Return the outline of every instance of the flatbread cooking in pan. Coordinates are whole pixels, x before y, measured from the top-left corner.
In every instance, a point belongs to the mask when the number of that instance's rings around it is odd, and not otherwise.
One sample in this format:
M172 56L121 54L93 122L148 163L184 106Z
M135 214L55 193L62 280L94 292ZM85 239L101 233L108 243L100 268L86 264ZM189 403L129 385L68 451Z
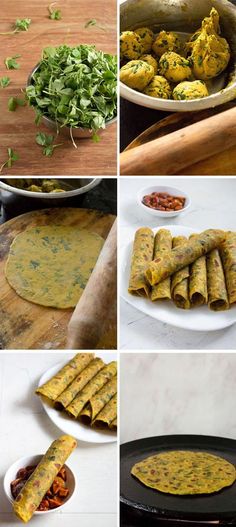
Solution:
M197 452L180 450L178 451L170 451L148 457L137 463L132 467L131 474L146 486L161 492L177 495L190 495L209 494L217 492L226 487L230 486L235 482L236 476L236 471L234 466L223 458L204 452Z

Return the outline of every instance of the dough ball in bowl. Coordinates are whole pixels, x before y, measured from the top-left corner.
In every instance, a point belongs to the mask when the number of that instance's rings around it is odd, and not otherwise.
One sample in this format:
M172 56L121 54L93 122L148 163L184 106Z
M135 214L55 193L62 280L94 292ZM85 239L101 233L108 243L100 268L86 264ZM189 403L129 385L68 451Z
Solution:
M145 51L140 36L136 33L132 31L125 31L121 33L120 40L120 52L121 60L125 59L130 60L135 60L139 58L144 52Z
M144 51L144 53L147 53L151 52L152 46L155 36L152 30L146 27L142 27L135 30L135 33L139 35Z
M180 83L174 88L173 92L173 96L174 100L189 100L201 98L206 97L209 95L207 87L204 81L198 80L194 80L196 81L185 81Z
M188 43L188 47L192 50L191 59L193 66L193 72L196 78L203 80L211 79L222 73L228 65L230 58L230 48L226 39L219 36L220 29L218 12L213 8L210 13L210 16L203 19L201 29L195 33L195 39L190 43Z
M141 60L132 60L122 67L120 71L120 80L125 84L134 90L143 91L152 79L154 76L154 70L153 66L149 65L148 63Z
M181 50L181 42L177 34L173 32L167 32L163 29L157 36L153 44L152 48L155 54L159 57L160 57L166 52L172 51L176 52L180 52Z
M150 54L143 54L145 55L141 55L140 60L146 62L154 68L154 73L156 76L158 69L158 61Z
M163 77L159 75L156 75L148 85L143 92L147 95L157 98L170 99L172 94L172 90L170 85L168 81Z
M190 66L191 64L189 60L185 58L174 52L166 52L161 56L159 64L159 73L165 77L169 81L177 83L182 81L191 77L192 73Z

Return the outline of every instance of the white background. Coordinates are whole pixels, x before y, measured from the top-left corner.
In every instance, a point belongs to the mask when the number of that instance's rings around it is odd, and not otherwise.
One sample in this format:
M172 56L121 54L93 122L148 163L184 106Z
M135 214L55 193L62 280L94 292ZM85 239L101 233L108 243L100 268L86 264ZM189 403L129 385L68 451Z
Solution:
M227 230L236 230L235 212L236 178L192 177L128 177L121 178L119 183L120 189L120 248L126 245L129 240L134 238L135 231L142 226L156 227L171 224L182 225L202 231L209 228L219 228ZM120 350L134 349L166 350L177 349L234 349L236 338L236 325L214 332L196 332L175 328L151 318L121 300L120 305ZM138 205L137 196L139 190L155 184L160 185L173 186L186 192L192 200L192 207L179 216L166 220L152 216Z
M236 387L236 354L232 353L121 353L120 366L121 379L120 396L120 409L121 443L145 437L173 434L195 434L212 435L236 439L236 414L235 409Z
M9 466L19 458L28 455L45 453L53 440L63 434L48 418L42 407L39 397L34 394L34 390L43 372L57 363L65 359L65 352L62 354L53 352L15 353L8 352L0 355L0 451L1 455L0 468L0 527L22 525L12 512L12 508L3 491L3 477ZM30 523L33 527L39 525L47 527L116 527L117 495L117 444L94 445L78 441L78 446L66 463L77 474L78 488L76 494L62 511L48 514L43 522L41 516L34 516ZM75 354L68 353L68 360Z

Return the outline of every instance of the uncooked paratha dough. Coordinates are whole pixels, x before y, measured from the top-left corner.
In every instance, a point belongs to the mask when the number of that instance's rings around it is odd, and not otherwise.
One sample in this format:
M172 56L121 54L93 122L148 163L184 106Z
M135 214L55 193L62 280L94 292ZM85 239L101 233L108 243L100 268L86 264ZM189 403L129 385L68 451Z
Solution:
M236 471L234 466L223 458L203 452L179 451L171 451L151 456L136 464L132 468L131 473L146 486L165 493L180 495L186 495L207 494L219 491L223 488L232 485L236 478Z
M74 307L80 298L96 262L104 241L99 235L84 229L80 230L72 226L43 226L29 229L17 236L11 245L5 271L6 277L9 283L22 298L40 305L61 308Z

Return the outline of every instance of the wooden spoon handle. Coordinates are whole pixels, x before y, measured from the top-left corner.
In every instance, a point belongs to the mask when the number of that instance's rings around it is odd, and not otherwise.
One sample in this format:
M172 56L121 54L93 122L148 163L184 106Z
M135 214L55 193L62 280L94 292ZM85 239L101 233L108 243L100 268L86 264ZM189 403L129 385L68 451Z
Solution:
M117 219L113 225L105 242L94 269L83 293L73 313L68 326L67 349L95 349L103 333L105 325L109 316L110 309L112 309L116 297L117 279Z
M233 108L171 133L165 136L124 152L120 155L120 171L121 175L172 175L178 173L185 168L193 164L208 158L236 145L236 107Z

